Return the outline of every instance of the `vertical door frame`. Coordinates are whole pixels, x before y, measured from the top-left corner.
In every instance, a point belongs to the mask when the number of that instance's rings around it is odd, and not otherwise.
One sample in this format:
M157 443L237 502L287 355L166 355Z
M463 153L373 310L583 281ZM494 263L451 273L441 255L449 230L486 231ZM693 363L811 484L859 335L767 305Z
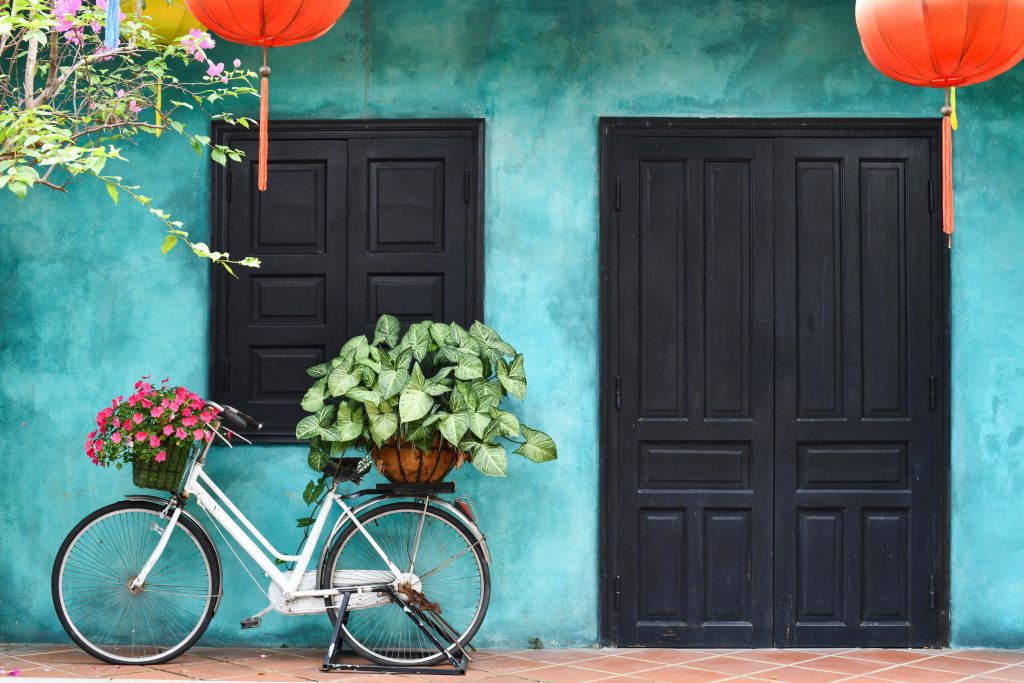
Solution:
M930 177L933 196L932 231L941 237L941 184L939 180L939 163L941 118L860 119L856 118L705 119L696 118L601 117L599 121L599 211L600 349L599 404L600 432L599 455L599 641L608 647L618 645L617 584L618 545L616 536L618 449L616 394L617 338L613 324L616 319L616 274L617 263L612 232L616 224L616 175L612 163L616 139L629 134L650 134L695 137L927 137L931 143ZM934 561L937 572L937 646L949 644L950 474L950 255L943 238L935 239L939 272L932 276L937 280L936 323L941 340L939 391L939 469L937 497L938 531Z

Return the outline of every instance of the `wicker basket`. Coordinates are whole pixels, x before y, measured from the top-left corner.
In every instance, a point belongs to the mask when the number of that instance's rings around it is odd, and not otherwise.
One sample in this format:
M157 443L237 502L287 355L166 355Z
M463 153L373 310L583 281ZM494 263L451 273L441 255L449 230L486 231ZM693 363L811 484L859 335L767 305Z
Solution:
M442 481L457 463L458 453L454 448L440 448L440 443L436 443L428 450L424 451L410 444L404 444L401 448L393 441L372 450L372 457L379 471L390 481L397 484L433 484Z
M171 446L165 449L166 459L162 462L137 460L133 462L133 480L135 485L141 488L152 489L171 492L175 492L179 487L188 463L191 445L186 443L180 446Z

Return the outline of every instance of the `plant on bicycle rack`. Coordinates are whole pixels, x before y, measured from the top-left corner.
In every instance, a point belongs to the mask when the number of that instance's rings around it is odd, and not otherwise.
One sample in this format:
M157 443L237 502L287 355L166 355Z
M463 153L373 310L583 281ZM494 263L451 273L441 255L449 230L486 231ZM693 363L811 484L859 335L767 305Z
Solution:
M208 424L217 417L219 409L207 404L201 397L184 387L169 386L167 378L156 388L144 377L134 384L136 392L126 398L119 396L112 400L111 405L99 412L96 418L97 429L91 432L86 441L86 452L94 464L102 466L113 464L120 470L122 463L164 461L172 449L187 448L197 441L212 441L214 435Z
M370 451L387 443L410 444L425 451L435 444L449 444L459 452L459 464L466 458L484 475L505 476L507 472L506 440L518 445L514 452L536 463L557 459L556 445L548 435L520 423L516 416L500 407L505 396L524 399L527 385L523 356L486 325L475 321L468 331L456 323L423 322L412 324L402 337L397 318L387 315L379 317L372 342L362 335L346 341L336 358L306 370L316 381L301 400L302 408L311 414L297 423L296 438L310 441L309 466L320 473L329 458L339 456L350 448ZM305 496L307 504L319 497L323 485L311 481Z

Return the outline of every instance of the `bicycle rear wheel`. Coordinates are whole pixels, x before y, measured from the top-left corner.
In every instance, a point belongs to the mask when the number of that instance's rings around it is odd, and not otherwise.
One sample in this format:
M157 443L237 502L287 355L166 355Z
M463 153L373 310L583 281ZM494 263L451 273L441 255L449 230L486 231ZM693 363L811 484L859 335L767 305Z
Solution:
M97 510L78 523L62 543L54 563L51 590L56 613L71 639L89 654L105 662L120 664L153 664L169 661L191 647L200 638L213 616L220 598L221 579L216 552L204 530L182 514L172 532L164 551L141 587L133 590L132 583L167 528L168 518L161 515L164 506L156 502L122 501Z
M403 574L398 578L400 598L415 605L446 634L441 640L447 651L459 652L475 635L485 617L490 595L490 575L483 549L471 531L456 517L438 507L428 506L425 511L422 502L397 502L374 508L359 516L359 521ZM381 595L361 593L351 595L348 618L342 627L342 635L351 648L364 657L379 664L403 666L426 666L445 662L445 656L409 619L402 606ZM359 577L374 573L390 576L382 560L362 533L351 523L332 546L321 568L321 589L359 584ZM334 622L341 597L326 597L329 618Z

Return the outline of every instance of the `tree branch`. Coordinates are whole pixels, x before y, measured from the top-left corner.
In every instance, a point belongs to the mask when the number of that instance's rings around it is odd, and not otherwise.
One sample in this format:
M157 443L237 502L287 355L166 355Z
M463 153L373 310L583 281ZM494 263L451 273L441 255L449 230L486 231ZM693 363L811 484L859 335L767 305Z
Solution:
M25 104L26 108L32 108L38 105L33 97L34 89L34 77L35 73L38 48L38 40L34 39L29 39L28 44L26 60L24 84Z

